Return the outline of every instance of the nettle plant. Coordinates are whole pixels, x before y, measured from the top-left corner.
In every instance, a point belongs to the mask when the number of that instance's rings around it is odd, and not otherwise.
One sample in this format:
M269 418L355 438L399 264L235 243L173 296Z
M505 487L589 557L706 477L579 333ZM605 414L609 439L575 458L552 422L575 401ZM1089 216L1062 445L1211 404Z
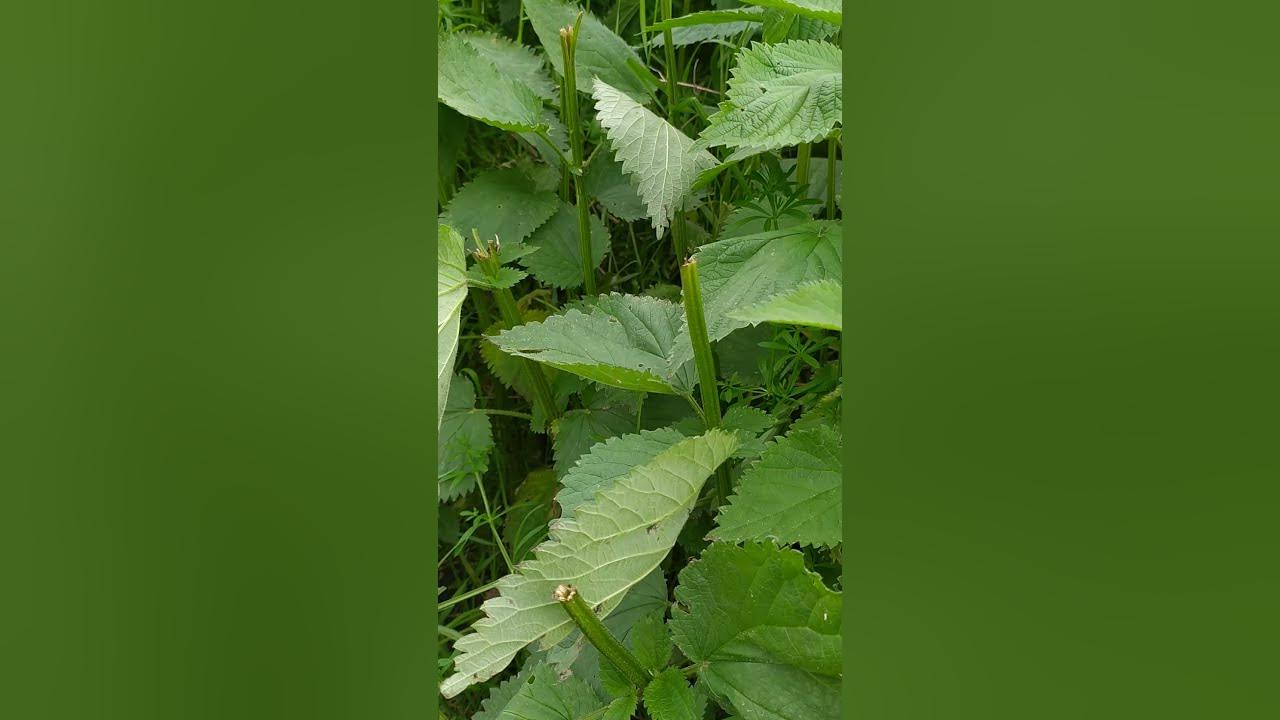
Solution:
M670 0L611 0L586 8L561 0L509 0L488 8L480 1L442 5L439 43L440 185L438 316L441 716L454 719L832 720L841 717L841 445L840 4L834 0L694 0L676 16Z

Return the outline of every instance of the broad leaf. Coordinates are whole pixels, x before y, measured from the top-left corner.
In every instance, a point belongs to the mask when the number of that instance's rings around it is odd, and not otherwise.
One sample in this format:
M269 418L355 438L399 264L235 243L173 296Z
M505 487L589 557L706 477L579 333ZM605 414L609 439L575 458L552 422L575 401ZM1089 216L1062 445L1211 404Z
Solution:
M445 225L439 225L437 245L438 313L437 347L438 361L438 430L443 417L448 396L452 370L458 347L458 339L462 306L467 294L467 283L463 240L453 229Z
M545 131L543 100L535 91L492 64L469 43L460 37L447 34L439 36L438 55L438 99L458 112L499 128L519 132Z
M762 39L767 43L779 43L789 40L799 39L808 40L820 40L829 38L839 32L841 26L807 16L783 10L769 9L764 16Z
M553 101L557 99L556 87L547 74L544 60L533 49L515 42L505 37L490 33L466 32L453 35L472 47L491 65L497 68L502 74L523 84L543 99Z
M674 645L661 614L650 614L638 619L631 629L629 644L633 654L642 667L653 672L661 671L669 662Z
M665 40L662 30L671 29L673 46L681 46L693 44L713 39L736 37L745 32L758 30L766 16L766 11L761 8L748 7L732 9L696 12L650 25L650 29L653 33L651 44L655 47L663 47Z
M709 336L713 342L750 323L730 316L733 312L791 290L806 282L828 279L841 280L842 238L840 224L824 221L812 221L790 228L728 238L701 247L696 254ZM682 329L682 336L674 345L673 363L683 363L693 356L686 329Z
M712 538L735 541L773 539L785 544L798 543L806 545L836 546L842 539L842 498L841 435L830 426L821 425L809 429L795 430L767 447L758 461L744 472L727 506L722 506Z
M484 617L473 625L475 631L456 641L455 673L441 684L441 693L451 698L472 684L485 681L506 667L523 647L540 639L545 648L554 645L570 631L572 623L552 595L561 583L574 583L580 594L602 616L608 616L628 590L656 568L671 549L706 480L733 452L738 441L734 435L712 430L703 436L682 441L617 481L576 510L573 519L553 523L550 539L535 550L535 559L522 563L515 574L504 577L498 584L499 596L483 603Z
M840 48L834 44L814 41L795 40L779 44L756 43L739 53L729 84L726 100L720 104L720 110L709 118L709 125L700 136L699 145L739 148L736 157L823 139L842 119L842 77Z
M500 720L507 706L532 676L534 671L543 666L539 663L527 662L518 674L507 679L492 688L487 698L482 701L481 705L482 709L473 716L470 720Z
M458 190L441 216L441 222L447 223L461 234L469 249L474 249L473 229L478 232L482 240L487 242L495 239L504 244L521 242L550 218L561 205L554 192L537 189L532 179L516 169L505 168L485 172Z
M678 668L670 668L658 674L649 682L644 691L644 704L651 720L702 720L706 703L704 697L694 692Z
M577 212L576 207L561 202L558 211L528 238L527 244L539 250L520 259L520 263L542 282L559 288L570 289L580 287L583 283ZM592 267L598 267L608 252L610 245L609 232L596 215L590 215L589 225L591 230L592 250Z
M635 467L647 463L672 446L685 439L685 435L671 428L663 429L613 437L594 445L587 454L581 456L561 480L562 487L555 499L563 518L571 519L576 507L593 499L597 493L612 486L617 479L625 476Z
M575 53L576 77L577 90L586 93L592 92L592 78L597 77L637 100L646 101L658 83L632 48L588 11L582 18ZM581 10L578 5L560 0L524 0L525 11L556 72L563 76L564 71L559 32L561 28L572 26Z
M805 569L802 553L768 544L734 545L714 542L696 562L681 570L670 624L676 644L692 662L702 664L698 681L726 710L746 720L838 720L841 716L841 653L842 595L827 588L819 576Z
M585 682L573 677L560 679L550 667L544 665L535 669L531 677L522 683L516 693L505 705L495 720L580 720L585 716L604 707L603 703Z
M529 369L527 363L521 358L510 355L500 350L492 342L492 338L505 329L501 321L497 321L485 331L485 338L480 345L481 356L486 366L502 384L514 390L531 404L533 418L530 428L539 433L544 433L549 416L561 413L567 408L569 399L575 393L580 392L587 382L579 377L558 371L553 368L542 367L550 381L556 413L552 413L543 407L538 395L532 389L528 375ZM547 313L539 310L525 310L522 315L526 322L539 321L547 318Z
M600 383L623 389L672 395L687 387L689 373L680 365L669 362L682 331L686 347L689 342L683 323L683 310L679 305L654 298L613 294L592 299L586 311L571 309L561 315L554 315L539 323L530 323L504 331L491 341L505 352L532 359ZM692 358L690 349L681 356Z
M763 322L800 325L824 328L838 331L842 329L841 283L834 280L821 280L800 285L789 291L775 296L763 302L733 311L729 315L734 319L756 324Z
M447 502L471 490L474 486L476 476L487 471L489 454L494 446L489 418L486 414L475 409L475 394L472 384L464 378L456 376L450 389L438 435L438 496L440 502Z
M646 217L646 207L630 177L623 173L622 165L611 157L607 152L597 153L589 166L584 177L584 184L589 196L600 203L610 214L624 221L634 221Z
M743 0L750 5L772 8L802 15L824 21L839 26L842 21L842 0Z
M597 80L594 87L597 117L606 133L617 160L622 163L623 171L635 179L637 189L646 206L649 217L660 237L677 209L689 194L698 175L716 165L716 159L705 150L695 148L693 141L667 122L605 82Z

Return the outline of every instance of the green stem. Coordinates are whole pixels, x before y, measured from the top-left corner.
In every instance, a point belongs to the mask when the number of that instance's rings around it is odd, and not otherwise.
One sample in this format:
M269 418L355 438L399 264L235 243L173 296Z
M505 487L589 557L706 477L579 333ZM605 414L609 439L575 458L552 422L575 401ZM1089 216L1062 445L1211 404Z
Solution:
M523 0L520 0L519 5L517 19L518 25L516 42L521 45L522 39L524 20L524 7Z
M696 258L692 258L681 265L682 292L686 318L698 376L704 423L708 430L720 427L722 419L714 361L705 319ZM732 490L727 468L723 464L716 469L717 489L721 505L727 501Z
M837 136L833 133L828 140L827 167L827 197L826 210L828 219L835 219L836 175Z
M447 600L438 603L437 611L442 611L454 605L471 598L482 594L494 588L499 584L500 580L496 580L466 592L452 597Z
M502 540L501 535L494 523L494 519L483 483L483 478L478 474L476 474L476 484L480 492L485 513L485 517L486 521L494 535L494 540L507 566L509 572L514 572L514 565L508 553Z
M634 655L623 646L605 627L572 585L559 585L553 593L554 599L559 602L584 635L601 654L616 666L637 690L642 690L647 684L651 677Z
M577 102L576 77L576 41L584 13L579 13L574 25L560 29L560 40L564 68L562 92L562 121L568 130L573 163L569 170L573 178L579 230L579 249L581 260L581 269L586 295L598 294L592 260L592 248L589 209L590 202L586 192L583 173L583 139Z
M677 263L684 263L688 250L686 243L685 232L685 227L681 213L677 211L673 215L670 225L673 246L677 261Z
M544 407L548 420L557 419L560 415L548 380L540 365L528 358L520 358L534 391L536 398ZM498 306L501 318L506 328L515 327L523 322L510 288L500 288L491 291ZM480 266L489 277L496 277L501 267L498 257L498 248L494 244L487 247L479 247L473 254Z
M671 28L663 29L665 60L664 73L666 77L667 93L667 109L668 121L675 125L674 110L677 100L677 90L675 52ZM662 0L664 20L672 20L672 0Z
M803 187L809 185L809 173L811 150L812 150L811 143L802 143L797 146L797 164L796 162L797 176L796 181L799 186Z

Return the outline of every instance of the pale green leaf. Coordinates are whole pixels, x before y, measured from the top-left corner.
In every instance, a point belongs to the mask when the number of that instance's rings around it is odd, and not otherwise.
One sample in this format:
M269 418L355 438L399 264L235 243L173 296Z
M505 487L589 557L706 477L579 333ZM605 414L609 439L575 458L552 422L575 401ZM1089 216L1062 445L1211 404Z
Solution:
M612 437L596 444L569 469L561 480L562 486L555 499L561 511L561 517L572 518L576 507L594 498L597 493L612 486L613 482L629 473L632 468L646 463L675 444L685 439L686 435L671 428L662 429Z
M485 331L485 339L480 344L480 354L487 368L502 384L514 390L531 404L533 419L530 427L536 432L544 432L548 419L554 414L561 414L567 407L570 396L580 391L587 382L581 378L544 366L543 370L549 379L556 408L553 414L543 407L540 398L533 390L528 375L530 371L523 359L505 353L492 343L492 338L505 329L502 321L497 321ZM539 310L526 310L521 314L526 322L539 321L547 317L547 312Z
M597 77L635 99L644 101L648 99L657 82L631 47L588 11L582 18L575 53L576 77L577 90L586 93L592 92L592 78ZM560 44L559 29L573 25L581 9L578 5L560 0L524 0L525 11L556 72L563 76L563 57Z
M438 496L440 502L446 502L472 490L476 476L485 472L488 466L488 457L494 445L488 416L475 408L475 392L471 382L457 375L450 388L437 438L438 454Z
M463 240L453 229L445 225L439 225L437 245L438 313L437 347L438 361L438 393L437 400L438 428L442 421L448 396L452 370L458 347L458 339L462 306L467 294L467 283Z
M805 569L802 553L768 544L735 545L716 542L704 551L699 561L681 570L670 624L676 644L692 662L701 664L698 683L727 710L745 720L837 720L841 718L842 650L841 642L842 596L826 587L819 576Z
M684 440L618 480L576 510L573 519L553 522L549 540L535 550L535 558L521 563L516 572L503 578L498 585L499 595L483 603L484 617L473 625L475 631L456 641L455 673L440 685L444 697L453 697L472 684L485 681L506 667L520 650L538 639L549 648L566 636L573 624L552 593L559 584L575 584L581 596L606 618L628 591L658 566L671 549L707 478L733 453L738 440L731 434L714 430L702 436Z
M769 9L764 16L762 39L767 43L778 43L793 39L818 40L829 38L839 32L841 26L811 17L777 9Z
M604 707L603 703L585 682L573 677L560 679L550 667L543 665L534 670L531 677L521 683L516 693L506 704L495 720L580 720L587 715Z
M702 720L706 703L704 697L695 693L678 668L669 668L655 676L644 688L644 704L651 720Z
M755 324L764 322L810 326L840 331L842 327L841 283L834 280L821 280L800 285L793 289L770 298L761 303L741 308L730 313L731 318Z
M841 48L831 43L799 40L776 44L756 43L740 52L732 72L725 101L720 104L720 110L709 118L709 125L700 136L699 145L736 147L749 154L823 139L841 120L842 108Z
M759 460L745 471L727 505L721 508L712 538L736 541L773 539L785 544L794 543L832 547L840 543L842 538L842 495L841 434L830 426L817 426L809 429L795 430L766 447Z
M802 15L824 21L839 26L842 21L842 0L742 0L750 5L772 8Z
M505 352L532 359L603 384L627 390L673 394L686 387L689 373L684 367L685 359L679 364L671 364L680 332L684 332L683 344L688 345L687 331L683 330L683 309L678 305L655 298L613 294L592 299L586 310L572 309L560 315L554 315L539 323L530 323L506 330L491 341ZM680 355L692 357L692 349Z
M520 264L543 283L564 289L579 288L583 283L577 211L575 207L561 202L558 211L528 238L527 244L539 250L520 259ZM590 215L589 224L591 230L592 252L592 267L598 267L608 253L610 246L610 235L601 220L594 215Z
M654 47L660 48L664 46L665 39L662 30L671 29L673 46L684 46L714 39L735 38L745 32L759 30L767 12L761 8L748 7L696 12L656 23L649 27L653 33L651 43Z
M475 249L473 230L478 231L482 241L489 242L497 238L500 243L518 243L524 240L551 217L561 205L554 192L537 189L532 179L515 168L503 168L485 172L459 189L441 215L441 222L447 223L461 234L469 249Z
M594 86L597 118L605 130L616 159L622 164L623 171L634 178L637 191L646 204L648 215L660 237L675 212L690 193L698 175L716 165L716 159L705 150L695 148L693 141L667 122L605 82L597 80Z
M731 313L793 289L806 282L828 279L841 280L842 238L840 224L826 221L811 221L791 228L726 238L701 247L696 254L709 337L714 342L749 323L732 317ZM673 363L684 363L693 356L686 329L682 329L682 337L674 345Z
M502 129L520 132L535 132L545 129L543 101L535 91L494 66L471 45L460 37L444 34L439 37L437 83L439 100L460 113Z

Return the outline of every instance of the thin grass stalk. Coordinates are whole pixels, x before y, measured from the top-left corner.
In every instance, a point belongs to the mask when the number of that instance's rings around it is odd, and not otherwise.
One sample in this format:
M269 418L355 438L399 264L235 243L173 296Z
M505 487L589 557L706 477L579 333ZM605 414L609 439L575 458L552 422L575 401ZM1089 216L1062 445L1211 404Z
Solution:
M589 209L590 201L585 188L583 161L583 137L577 103L576 74L575 58L576 54L576 41L584 13L579 13L574 25L560 29L560 40L564 68L562 94L563 122L568 130L572 157L572 166L569 171L573 178L579 229L579 248L581 259L581 271L586 295L597 295L597 288L592 260L592 246Z

